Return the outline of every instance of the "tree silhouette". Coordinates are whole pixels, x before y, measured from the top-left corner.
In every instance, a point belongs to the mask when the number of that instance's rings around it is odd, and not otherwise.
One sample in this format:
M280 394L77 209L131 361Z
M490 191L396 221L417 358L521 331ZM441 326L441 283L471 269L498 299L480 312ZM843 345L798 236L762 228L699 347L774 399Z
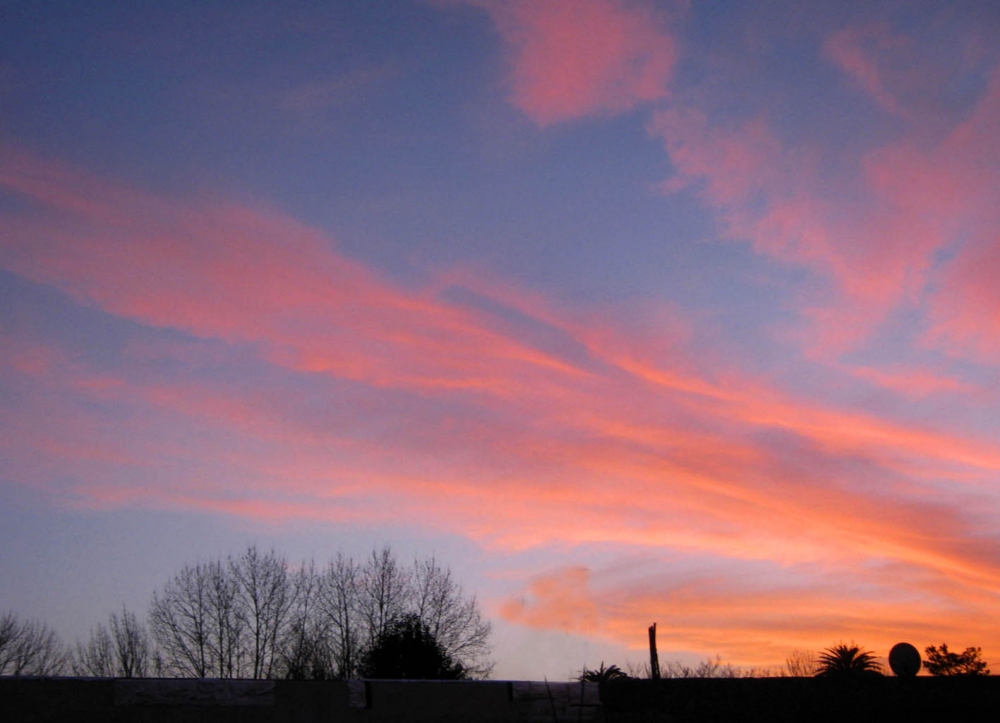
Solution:
M43 623L33 620L21 621L11 612L6 612L0 619L0 676L45 676L61 674L65 667L66 659L66 652L55 633Z
M147 676L151 671L152 657L150 641L145 626L134 614L123 607L121 616L111 613L108 626L98 623L86 645L78 642L72 664L73 674L85 676L133 678Z
M453 576L449 568L443 567L433 556L422 560L415 560L410 575L410 589L408 611L416 615L425 623L432 634L442 647L456 662L460 663L470 678L488 678L494 664L489 658L491 650L490 639L492 627L489 621L483 619L475 596L466 594L461 585Z
M433 557L414 560L412 568L400 564L389 546L377 548L361 563L341 554L324 569L309 561L292 567L284 556L250 545L238 556L186 565L153 594L146 624L126 608L93 627L89 638L68 651L50 628L36 621L21 621L11 612L0 615L0 675L58 675L69 669L76 675L106 677L180 676L193 678L318 679L373 677L466 679L487 677L494 663L489 660L491 624L482 617L476 597L466 593L449 568Z
M225 678L242 677L247 674L241 668L240 619L237 613L238 588L226 565L220 561L185 567L166 584L161 592L154 593L149 615L150 632L163 658L167 673L185 677L210 677Z
M263 553L255 545L251 545L237 558L228 559L228 577L235 588L235 609L241 658L246 661L240 674L256 679L273 677L274 667L280 663L282 647L289 633L288 629L298 590L289 572L287 560L273 550Z
M876 659L874 654L854 644L849 645L841 643L824 650L818 655L816 677L847 677L881 675L881 666Z
M968 647L961 653L956 653L949 651L946 644L942 643L941 647L929 646L924 650L927 657L925 664L928 671L931 675L940 676L967 676L990 675L986 662L981 659L981 649L976 647Z
M389 546L375 550L362 562L340 554L319 577L317 601L310 618L303 619L313 631L313 640L326 649L329 660L326 664L336 677L345 678L357 676L362 651L373 648L392 623L408 615L416 616L424 623L435 640L455 663L460 664L468 678L487 677L494 664L489 660L491 624L482 617L475 595L467 595L448 567L441 565L434 557L414 560L412 567L401 565ZM319 631L325 631L325 640L315 637Z
M362 677L387 679L456 680L468 678L466 672L460 663L455 662L435 638L424 621L415 614L407 614L389 624L372 646L362 654L359 670Z

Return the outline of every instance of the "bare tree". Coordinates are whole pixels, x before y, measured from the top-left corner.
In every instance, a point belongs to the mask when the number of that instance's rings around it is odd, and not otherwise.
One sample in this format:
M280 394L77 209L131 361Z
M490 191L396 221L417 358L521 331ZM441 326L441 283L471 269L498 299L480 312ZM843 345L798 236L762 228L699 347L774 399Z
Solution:
M196 677L355 677L363 652L372 649L393 625L406 616L416 617L450 657L472 676L485 677L493 667L489 655L490 623L482 618L475 596L467 596L453 574L434 559L416 560L411 570L400 565L389 546L374 550L362 564L340 553L320 574L311 563L293 574L284 558L251 545L240 557L185 568L154 595L149 617L151 632L168 673ZM103 634L95 636L93 659L97 665L102 659Z
M637 662L629 660L625 664L625 671L629 677L639 679L647 679L651 678L651 673L650 664L648 660L641 662Z
M365 627L366 643L370 648L388 631L389 626L405 614L410 593L410 576L399 564L390 547L385 546L379 550L374 550L362 568L358 577L358 608L361 620Z
M253 544L237 559L230 558L228 568L235 592L234 609L239 625L236 632L240 640L241 657L246 666L245 675L255 679L272 677L275 664L279 658L279 646L284 641L295 601L295 590L289 577L287 561L272 550L264 555Z
M110 618L111 633L114 641L117 665L117 674L121 677L129 678L138 677L146 677L150 672L149 668L151 660L149 638L145 625L139 621L135 614L123 607L121 618L113 613Z
M65 669L67 656L66 651L54 632L45 625L34 620L20 621L11 611L0 617L0 675L23 676L21 675L44 676L58 675Z
M487 677L495 666L489 659L491 648L489 641L492 630L491 624L482 618L475 596L466 596L461 586L454 578L449 568L442 568L434 556L421 560L416 560L410 577L411 585L409 609L425 624L432 635L449 655L462 666L470 677Z
M707 658L693 667L685 665L678 661L669 661L661 668L661 677L665 679L678 678L733 678L744 677L740 669L729 663L725 663L718 654L715 658Z
M236 585L220 561L184 567L165 585L162 594L154 593L149 617L152 636L158 645L167 671L182 676L232 678L240 675L241 652L238 643L238 621L236 613Z
M790 677L811 677L815 675L817 671L817 657L815 653L798 649L791 652L786 659L785 670L786 675Z
M72 661L73 673L78 676L115 677L114 654L112 640L107 628L102 624L98 624L92 631L89 639L85 645L77 641L75 654Z
M240 641L241 625L238 607L238 590L237 583L229 573L228 567L219 560L205 565L208 579L208 596L211 634L208 639L214 665L214 675L220 678L245 677L245 647Z
M287 632L281 652L281 673L284 677L296 679L327 679L335 677L335 665L331 642L333 635L323 615L323 593L324 577L316 570L314 562L310 561L308 565L304 564L293 576L294 600Z
M407 615L416 617L449 656L471 676L486 677L494 666L489 659L491 625L483 619L474 596L467 596L451 572L434 558L415 560L412 569L402 567L388 546L373 551L362 564L340 553L325 570L321 579L319 614L322 621L319 627L328 631L327 643L337 678L356 676L362 655L376 645L392 625Z
M320 608L325 628L329 630L329 644L337 678L353 677L356 673L361 649L363 621L371 625L372 620L380 619L379 615L373 612L366 618L362 612L362 584L366 571L353 559L338 552L337 556L328 566L321 581L320 594ZM375 596L370 596L367 600L370 608L375 609Z
M159 647L168 671L186 677L206 677L211 663L208 648L208 606L206 584L201 566L183 568L176 576L165 585L162 593L154 593L149 615L151 632Z
M134 614L123 607L121 616L114 613L110 615L108 625L97 624L85 646L78 642L72 665L75 674L80 675L103 677L121 677L125 678L146 677L150 671L151 656L148 635L145 627Z

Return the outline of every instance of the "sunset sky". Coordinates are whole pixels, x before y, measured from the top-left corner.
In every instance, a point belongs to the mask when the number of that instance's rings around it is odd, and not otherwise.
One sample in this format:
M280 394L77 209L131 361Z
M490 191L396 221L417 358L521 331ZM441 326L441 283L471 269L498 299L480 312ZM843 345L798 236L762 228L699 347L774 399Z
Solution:
M271 544L295 562L391 544L402 559L433 554L450 565L495 623L496 677L564 680L585 665L644 660L647 625L657 621L661 660L720 657L735 664L781 666L787 654L853 640L884 656L894 642L977 647L1000 668L1000 42L1000 7L994 2L702 2L627 0L448 0L364 2L7 2L0 5L0 609L46 621L71 643L123 604L144 614L154 590L182 565Z

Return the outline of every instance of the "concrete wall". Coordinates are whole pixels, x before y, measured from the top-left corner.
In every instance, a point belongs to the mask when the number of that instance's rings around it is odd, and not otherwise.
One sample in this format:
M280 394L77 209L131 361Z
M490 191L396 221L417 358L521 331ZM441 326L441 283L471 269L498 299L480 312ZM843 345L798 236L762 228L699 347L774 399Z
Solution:
M144 679L0 678L0 721L91 721L169 723L217 722L224 723L432 723L456 721L481 721L485 723L603 721L596 684L479 681L471 682L403 681L261 681Z
M630 723L724 721L849 721L853 722L991 721L1000 717L1000 676L975 679L933 678L900 679L892 677L842 681L802 678L636 681L615 682L600 690L593 684L528 682L314 681L127 680L60 678L0 678L0 723L44 721L158 723L439 723L452 721L550 723Z

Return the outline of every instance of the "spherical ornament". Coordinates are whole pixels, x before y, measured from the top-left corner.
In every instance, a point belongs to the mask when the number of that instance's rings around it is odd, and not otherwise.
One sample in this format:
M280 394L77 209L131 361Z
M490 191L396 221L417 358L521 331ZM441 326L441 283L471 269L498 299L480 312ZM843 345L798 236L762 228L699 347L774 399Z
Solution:
M897 677L915 677L921 666L921 659L918 650L912 645L908 643L902 642L895 645L891 650L889 654L889 663L892 670Z

